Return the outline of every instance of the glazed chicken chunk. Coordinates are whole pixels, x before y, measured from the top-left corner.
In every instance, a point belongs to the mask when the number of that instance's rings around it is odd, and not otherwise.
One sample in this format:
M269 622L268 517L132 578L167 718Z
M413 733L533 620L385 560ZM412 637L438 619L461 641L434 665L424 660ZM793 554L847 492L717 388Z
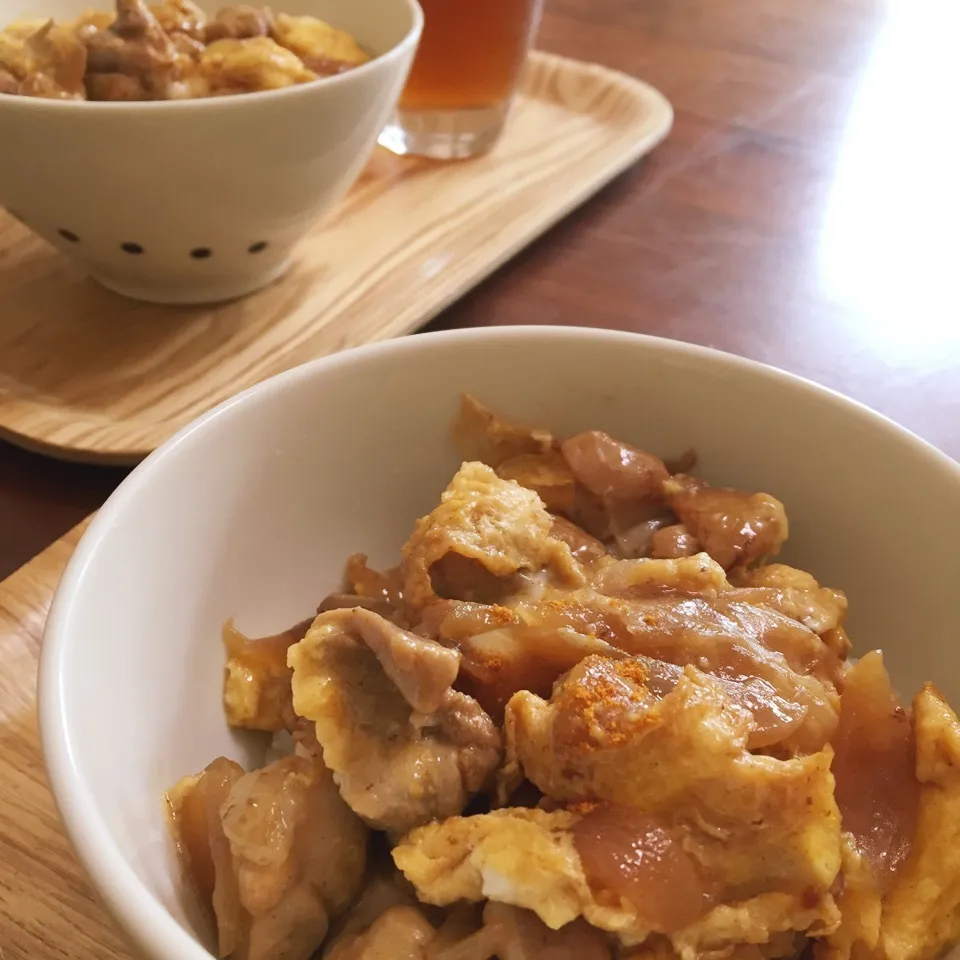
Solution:
M367 830L341 799L329 771L315 759L297 754L245 775L239 766L221 757L196 777L186 777L171 790L169 797L175 833L203 902L213 905L220 956L233 956L251 960L308 960L326 934L331 918L341 913L361 887L366 856Z

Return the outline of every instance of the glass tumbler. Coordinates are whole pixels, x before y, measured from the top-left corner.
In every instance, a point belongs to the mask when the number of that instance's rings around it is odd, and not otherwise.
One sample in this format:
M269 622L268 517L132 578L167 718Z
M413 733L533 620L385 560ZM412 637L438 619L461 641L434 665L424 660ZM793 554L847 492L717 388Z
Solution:
M426 17L421 42L395 116L379 137L381 145L398 154L423 156L439 159L462 159L484 153L494 145L502 130L541 16L543 0L419 0Z

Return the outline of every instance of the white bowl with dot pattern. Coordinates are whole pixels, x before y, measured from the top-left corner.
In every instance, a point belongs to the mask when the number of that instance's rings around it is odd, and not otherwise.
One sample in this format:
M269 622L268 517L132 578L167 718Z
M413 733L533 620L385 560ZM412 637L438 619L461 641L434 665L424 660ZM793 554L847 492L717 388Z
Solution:
M404 85L422 30L422 14L416 0L282 0L272 6L285 13L316 16L352 34L375 59L343 74L275 91L195 100L124 103L61 101L0 95L0 205L53 245L77 259L102 285L136 299L168 303L216 302L249 294L282 275L290 264L297 241L347 192L367 161ZM70 19L91 6L109 10L113 0L0 0L0 24L47 17ZM199 4L211 14L226 2L209 1Z

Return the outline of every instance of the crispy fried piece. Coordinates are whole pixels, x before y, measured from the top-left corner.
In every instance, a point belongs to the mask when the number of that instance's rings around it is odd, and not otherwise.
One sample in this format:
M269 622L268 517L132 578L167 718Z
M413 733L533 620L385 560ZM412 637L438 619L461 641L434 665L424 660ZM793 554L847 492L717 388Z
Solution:
M277 635L256 639L247 638L234 627L232 621L225 622L222 633L227 654L223 690L224 713L228 724L235 727L272 732L293 729L296 719L292 708L291 671L287 664L287 652L290 646L303 638L313 620L306 620Z
M224 38L236 40L270 36L273 20L273 11L269 8L240 4L223 7L205 24L204 39L208 45Z
M280 13L274 18L270 35L278 43L295 54L311 69L321 75L332 75L368 62L370 58L351 35L311 16L296 16Z
M293 54L268 37L256 37L244 40L224 39L208 44L200 59L199 72L208 85L212 95L219 95L272 90L317 80L317 74L310 70Z
M438 593L431 575L435 566L453 553L463 570L463 561L472 561L466 568L467 574L479 582L493 578L503 582L503 590L510 591L510 578L523 571L544 572L561 583L576 585L583 582L583 575L566 543L551 536L553 520L536 494L514 482L500 479L492 469L480 463L464 463L442 495L439 506L418 521L414 532L403 548L403 592L406 603L417 611L437 598ZM470 599L461 595L455 599Z
M314 722L326 764L334 771L346 802L373 827L397 834L428 820L460 813L471 796L481 789L497 766L501 754L499 730L474 700L448 687L456 673L457 654L431 641L409 634L367 610L337 611L319 615L304 640L289 650L296 713Z
M884 899L880 932L881 948L887 960L930 960L941 953L943 947L960 939L960 721L937 690L928 683L913 702L913 725L916 743L916 776L920 783L919 808L911 852Z
M783 505L773 497L762 493L748 493L727 488L713 488L704 481L680 473L662 484L668 504L688 531L725 570L737 566L747 566L762 558L777 555L788 534L788 524Z
M341 912L361 887L366 854L366 829L343 802L330 774L319 762L302 756L291 756L247 775L228 761L218 760L198 777L184 778L169 794L175 829L182 848L187 851L186 863L205 902L212 905L217 921L220 956L237 955L250 960L270 960L281 955L287 960L307 960L323 940L331 917Z
M544 430L529 429L506 421L468 394L461 396L460 406L452 424L452 433L455 447L466 461L478 461L495 469L506 461L519 456L545 454L553 448L554 440L551 434Z
M758 724L775 729L781 722L789 732L791 717L782 715L784 704L758 698L750 711L744 698L737 702L721 682L687 666L678 679L666 665L651 661L611 661L592 655L581 662L557 687L549 703L527 692L517 693L508 704L506 729L523 774L550 798L563 802L603 799L653 815L679 819L697 829L687 842L713 881L721 885L725 899L737 900L774 891L809 899L811 890L826 895L839 869L839 815L834 799L829 750L787 762L747 752L748 737Z

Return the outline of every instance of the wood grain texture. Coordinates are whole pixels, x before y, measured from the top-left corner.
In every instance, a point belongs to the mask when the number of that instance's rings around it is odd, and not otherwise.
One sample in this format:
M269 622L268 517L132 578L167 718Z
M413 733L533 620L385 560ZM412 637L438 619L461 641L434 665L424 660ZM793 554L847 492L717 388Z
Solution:
M128 957L102 908L98 905L66 838L46 782L39 742L36 715L36 670L42 630L53 591L81 533L82 525L69 533L0 585L0 747L0 956L7 960L110 960Z
M83 278L72 263L10 219L0 225L0 300L5 314L0 333L0 432L17 443L68 458L132 463L143 457L171 434L215 404L273 374L340 349L401 334L422 325L659 142L669 131L672 113L663 97L640 81L582 62L534 53L504 138L492 154L472 162L445 164L401 159L380 151L343 204L300 245L294 271L268 289L239 301L213 307L175 308L132 303Z
M957 224L960 219L960 155L954 122L960 65L954 51L959 5L925 0L549 0L537 46L641 77L665 93L675 107L675 129L647 161L629 171L436 319L433 328L526 323L582 324L636 331L700 343L765 361L833 387L881 411L960 460L960 284L957 280ZM0 443L0 577L9 572L102 503L123 472L55 463ZM5 327L8 305L0 296L0 331Z

